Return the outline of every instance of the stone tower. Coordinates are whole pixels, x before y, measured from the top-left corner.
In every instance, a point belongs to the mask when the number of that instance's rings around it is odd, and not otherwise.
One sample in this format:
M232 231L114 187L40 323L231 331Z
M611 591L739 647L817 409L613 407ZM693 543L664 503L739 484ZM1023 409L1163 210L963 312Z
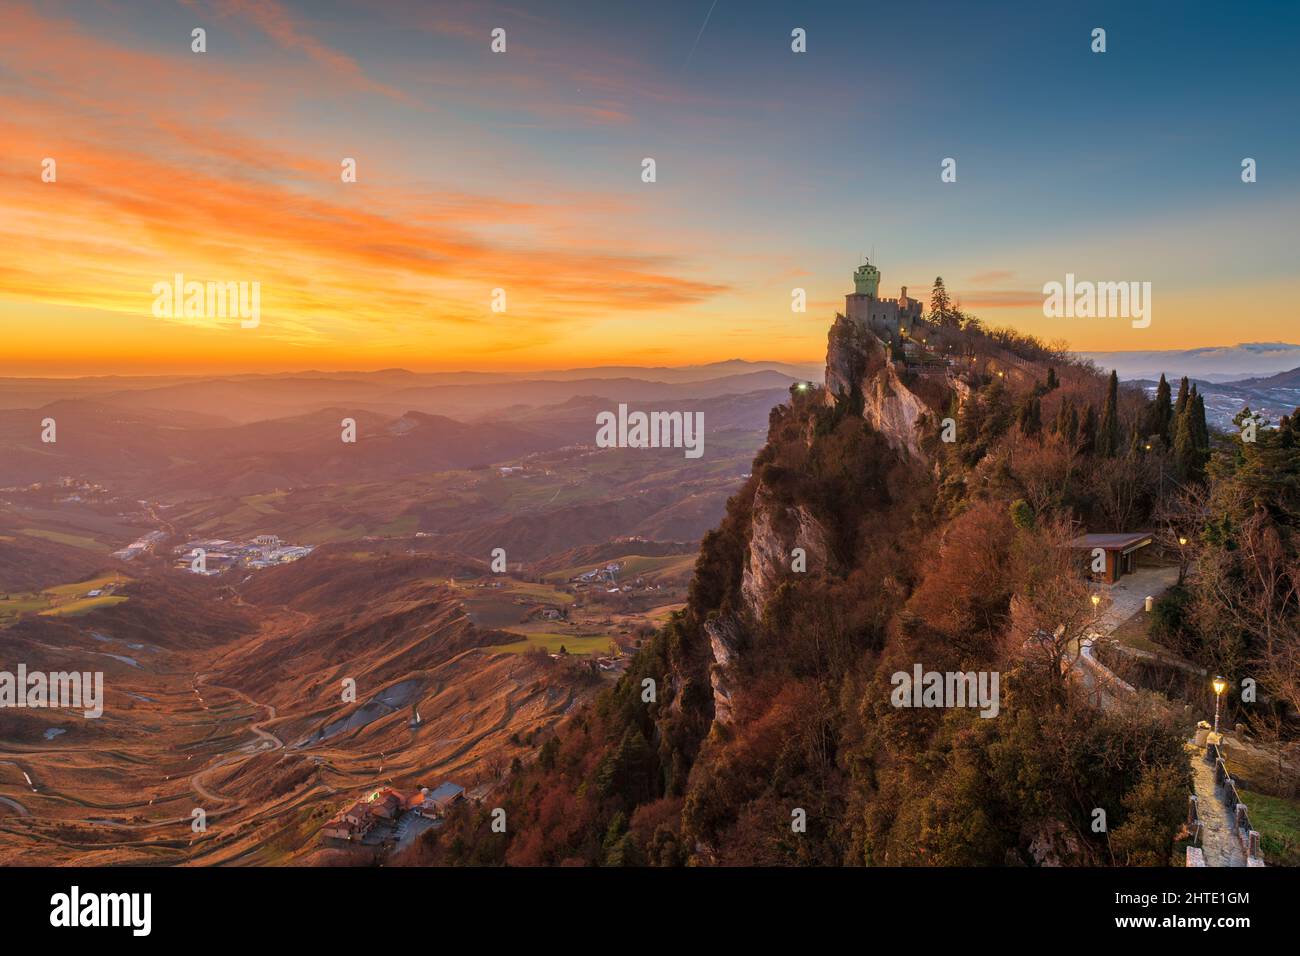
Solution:
M908 297L904 286L900 298L880 298L879 293L880 271L867 260L854 271L855 292L846 295L845 316L851 320L856 321L887 341L898 339L903 329L912 327L921 317L921 303Z
M854 272L855 294L874 297L878 294L880 271L867 260Z

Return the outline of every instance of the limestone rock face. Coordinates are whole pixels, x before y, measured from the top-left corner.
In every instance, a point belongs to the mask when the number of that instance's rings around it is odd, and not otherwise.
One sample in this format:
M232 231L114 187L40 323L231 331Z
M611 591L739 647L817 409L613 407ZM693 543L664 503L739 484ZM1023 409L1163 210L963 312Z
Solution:
M733 710L732 692L729 685L729 676L730 665L739 647L741 636L739 628L734 618L727 616L708 620L703 627L709 640L714 660L709 673L714 703L714 723L725 725L732 721Z
M892 364L888 364L868 382L863 383L864 408L863 414L875 430L881 433L895 449L915 459L925 461L925 456L919 445L919 435L916 427L918 420L930 412L925 403L906 387L899 378Z
M792 574L792 551L796 548L805 549L807 574L825 567L829 552L828 538L824 528L804 505L782 505L768 487L758 484L753 503L747 563L742 573L742 593L746 609L755 620L760 620L767 602L782 581Z
M825 377L825 388L828 399L847 397L854 386L861 383L873 366L878 367L886 361L883 347L877 338L862 324L839 315L829 330Z
M826 402L831 403L851 396L856 387L863 399L863 416L899 452L920 461L925 461L916 429L917 419L931 411L902 381L893 363L889 361L884 344L862 323L838 316L829 333L825 382Z

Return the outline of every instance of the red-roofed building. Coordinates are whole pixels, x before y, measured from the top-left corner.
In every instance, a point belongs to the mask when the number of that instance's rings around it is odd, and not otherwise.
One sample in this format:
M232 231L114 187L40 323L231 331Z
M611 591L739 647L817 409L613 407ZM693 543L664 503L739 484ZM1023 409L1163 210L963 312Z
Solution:
M393 819L397 817L404 807L405 802L399 793L391 788L383 788L373 792L366 799L365 804L372 816L385 819Z
M366 803L358 801L329 820L320 832L323 837L349 841L362 838L373 825L373 819Z

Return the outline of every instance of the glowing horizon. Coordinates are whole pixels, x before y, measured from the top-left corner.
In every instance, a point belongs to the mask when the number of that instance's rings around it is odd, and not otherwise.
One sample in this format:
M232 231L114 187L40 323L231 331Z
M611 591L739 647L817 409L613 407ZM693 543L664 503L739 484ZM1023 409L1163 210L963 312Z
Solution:
M1118 43L1093 88L1045 73L1042 91L1023 87L1057 56L1090 57L1072 16L1032 11L1044 23L1005 37L954 11L941 29L978 36L985 46L954 56L954 73L991 58L1018 64L1015 77L979 79L992 106L970 118L944 105L950 79L873 69L869 96L841 27L851 7L795 17L809 32L809 54L790 54L788 15L763 4L743 12L720 7L694 46L700 12L690 5L598 17L600 5L572 4L546 18L481 4L330 8L326 15L271 0L219 0L128 17L7 3L0 45L0 238L8 251L0 270L1 375L164 374L410 369L414 371L530 371L614 365L696 365L731 359L817 364L859 258L874 245L885 295L927 299L936 273L956 300L991 325L1008 325L1082 351L1148 350L1294 340L1299 283L1286 250L1296 246L1300 193L1276 174L1297 133L1269 121L1294 91L1223 114L1225 144L1198 143L1206 92L1176 89L1204 38L1117 7L1107 15ZM1041 286L1070 272L1087 279L1152 281L1155 321L1139 333L1122 320L1045 319ZM261 283L261 323L243 330L237 318L155 318L152 287L178 273L197 281ZM1064 156L1055 142L1072 120L1041 109L1053 92L1070 109L1112 109L1112 141L1129 136L1125 150L1077 141ZM1213 101L1230 102L1239 84L1267 86L1281 66L1258 54ZM872 29L915 37L919 15L890 12ZM1159 136L1140 134L1157 94L1170 98ZM1190 63L1156 69L1162 44L1183 43ZM1259 157L1260 182L1244 186L1236 176L1240 155ZM1219 45L1263 42L1247 17ZM957 184L939 183L939 159L953 154L961 165ZM490 31L507 29L507 53L490 52ZM207 53L190 52L192 27L206 29ZM1057 38L1042 49L1023 46L1049 25ZM656 157L658 181L641 182L642 157ZM806 289L806 312L790 311L792 288ZM343 159L357 160L357 182L340 181ZM56 160L57 182L41 181L44 158ZM491 311L494 289L506 290L506 312ZM941 133L916 118L937 113Z

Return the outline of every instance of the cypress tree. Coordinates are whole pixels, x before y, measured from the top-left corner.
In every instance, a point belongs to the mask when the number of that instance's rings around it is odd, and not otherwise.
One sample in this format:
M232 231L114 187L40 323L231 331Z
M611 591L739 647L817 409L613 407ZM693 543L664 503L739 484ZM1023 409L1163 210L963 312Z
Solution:
M1066 423L1065 437L1069 445L1072 449L1076 448L1079 440L1080 422L1077 406L1071 401L1068 417Z
M1118 416L1118 380L1116 372L1112 370L1108 384L1108 388L1099 431L1097 435L1097 454L1106 457L1114 457L1119 453L1121 440Z
M1091 453L1095 450L1097 438L1097 414L1095 406L1089 402L1080 426L1079 435L1080 450L1085 453Z
M1192 427L1197 449L1203 455L1208 454L1209 448L1209 440L1204 401L1202 394L1194 391L1195 396L1192 408Z
M1184 481L1193 481L1199 477L1200 463L1200 456L1195 444L1194 430L1188 407L1185 403L1183 413L1178 415L1175 426L1173 449L1174 469L1179 478Z
M1058 413L1053 424L1053 432L1059 436L1065 437L1068 424L1069 413L1072 406L1071 400L1067 398L1062 400L1058 408Z
M1040 399L1035 396L1027 396L1022 403L1018 411L1017 423L1022 434L1032 437L1040 434L1042 428Z
M1189 386L1189 380L1185 375L1181 380L1180 387L1176 403L1174 407L1174 414L1175 422L1178 417L1181 416L1188 402Z
M1171 440L1170 430L1173 418L1173 408L1171 400L1171 389L1163 372L1157 387L1155 396L1148 410L1148 418L1146 428L1147 434L1158 436L1167 443Z

